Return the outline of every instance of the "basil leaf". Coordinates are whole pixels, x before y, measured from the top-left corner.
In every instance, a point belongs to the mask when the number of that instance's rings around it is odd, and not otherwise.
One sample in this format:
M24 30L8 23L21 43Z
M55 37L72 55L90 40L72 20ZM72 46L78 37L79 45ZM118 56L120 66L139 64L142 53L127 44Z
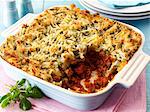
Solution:
M10 92L12 92L16 90L17 88L17 86L16 85L12 86L11 84Z
M11 95L11 99L15 101L18 100L19 100L20 91L18 90L16 90L12 92Z
M30 110L32 106L31 102L25 98L21 99L21 100L19 104L19 107L23 110Z
M17 85L23 86L25 84L26 80L27 79L23 79L17 83L19 84Z
M28 84L28 86L26 88L25 95L26 97L30 97L30 93L32 89L32 86Z
M1 107L4 108L8 106L10 102L10 96L8 96L6 97L5 95L5 99L3 96L3 100L1 102Z
M29 90L30 97L35 98L42 98L44 95L42 91L36 86L34 86L30 92Z
M12 94L8 93L7 94L1 97L0 99L0 103L6 98L10 96Z
M27 90L28 92L32 90L32 86L30 85L29 84L26 88L26 92Z
M9 96L7 94L3 96L0 98L0 103L6 98Z

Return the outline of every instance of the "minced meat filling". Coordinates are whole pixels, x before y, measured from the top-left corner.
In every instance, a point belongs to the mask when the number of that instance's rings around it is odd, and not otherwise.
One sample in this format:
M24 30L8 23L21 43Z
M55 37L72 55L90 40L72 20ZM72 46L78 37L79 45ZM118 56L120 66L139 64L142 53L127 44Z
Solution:
M112 74L110 73L106 76L107 71L110 69L112 62L116 61L110 56L112 55L108 54L104 54L106 53L102 50L101 50L98 52L97 52L93 50L87 50L87 52L85 56L85 60L77 63L75 65L71 65L71 67L66 70L68 72L65 72L68 80L64 83L61 85L66 88L70 88L75 91L78 92L76 91L83 93L81 92L86 92L90 93L92 92L96 92L97 89L101 89L107 85L109 81L113 78L115 74ZM92 83L90 80L93 71L95 71L95 75L97 76ZM84 86L81 83L82 80L84 80ZM83 87L85 86L85 88ZM66 86L67 85L69 86Z

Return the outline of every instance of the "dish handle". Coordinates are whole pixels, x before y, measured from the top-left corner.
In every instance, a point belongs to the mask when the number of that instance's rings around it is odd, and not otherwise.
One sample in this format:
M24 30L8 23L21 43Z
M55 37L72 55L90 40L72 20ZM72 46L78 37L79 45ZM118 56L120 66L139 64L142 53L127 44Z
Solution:
M150 60L150 56L145 53L142 51L140 55L139 55L135 61L130 67L126 73L121 77L122 78L118 80L118 83L122 85L127 88L131 87L137 79L145 67L149 62Z

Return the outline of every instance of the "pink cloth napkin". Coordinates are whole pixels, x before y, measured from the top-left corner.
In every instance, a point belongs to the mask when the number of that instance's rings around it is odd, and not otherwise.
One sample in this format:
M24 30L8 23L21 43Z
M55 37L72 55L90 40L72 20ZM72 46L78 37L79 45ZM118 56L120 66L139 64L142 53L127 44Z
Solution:
M102 106L95 110L91 111L84 111L76 110L67 106L64 105L52 99L45 97L41 99L30 99L33 105L33 109L32 109L27 112L146 112L146 91L145 70L144 70L136 82L131 88L127 89L119 87L114 90L112 94L108 97ZM0 95L4 95L8 90L7 88L6 90L6 85L12 84L16 83L14 81L9 78L3 69L1 65L0 66ZM11 105L4 109L0 108L0 112L25 112L21 110L20 110L18 106L18 104L11 104Z

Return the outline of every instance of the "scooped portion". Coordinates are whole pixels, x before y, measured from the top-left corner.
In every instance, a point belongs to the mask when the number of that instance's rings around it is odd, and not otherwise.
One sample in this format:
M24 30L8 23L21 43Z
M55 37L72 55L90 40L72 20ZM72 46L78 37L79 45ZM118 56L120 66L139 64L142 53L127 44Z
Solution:
M116 21L103 17L98 14L91 14L85 10L81 10L73 4L69 8L65 7L57 7L51 8L46 10L35 18L30 24L24 24L18 33L14 35L9 36L5 42L0 46L0 56L9 63L14 66L32 75L56 85L60 86L69 90L80 93L93 93L101 90L109 84L109 83L115 76L128 62L141 45L141 35L128 27Z
M66 73L69 77L67 77L70 79L66 81L68 82L62 85L62 86L66 87L66 85L68 85L67 88L71 88L73 90L77 92L85 92L92 93L98 91L103 88L108 84L110 80L112 80L117 72L118 72L116 66L112 65L112 64L115 60L116 59L112 58L110 54L106 54L103 50L98 51L100 52L93 51L95 50L90 50L88 49L87 53L86 53L84 61L78 62L77 64L73 65L68 69L67 68Z

